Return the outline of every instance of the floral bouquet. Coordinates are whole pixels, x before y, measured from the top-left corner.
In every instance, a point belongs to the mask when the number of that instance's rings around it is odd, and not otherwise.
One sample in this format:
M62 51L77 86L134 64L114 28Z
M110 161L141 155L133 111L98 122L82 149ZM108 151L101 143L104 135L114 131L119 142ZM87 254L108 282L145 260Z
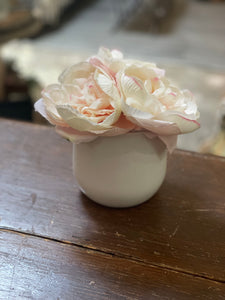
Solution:
M200 126L198 122L199 112L192 93L187 90L180 90L165 77L165 70L158 68L155 64L136 60L124 59L121 52L100 47L98 54L90 57L86 61L73 65L65 70L59 77L59 83L47 86L42 92L42 98L36 102L35 109L52 124L56 126L56 132L76 144L89 144L98 138L109 137L114 138L118 136L124 136L131 133L141 133L149 140L159 140L171 153L175 147L178 135L196 130Z

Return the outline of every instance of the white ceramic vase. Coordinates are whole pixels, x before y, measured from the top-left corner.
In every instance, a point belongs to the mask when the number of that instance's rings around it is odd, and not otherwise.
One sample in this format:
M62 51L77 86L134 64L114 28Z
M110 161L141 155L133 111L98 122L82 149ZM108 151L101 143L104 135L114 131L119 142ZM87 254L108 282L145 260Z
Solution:
M86 143L74 144L73 151L73 160L74 174L81 190L85 194L91 199L98 203L106 206L119 208L135 206L144 202L154 195L161 185L165 177L167 162L167 150L164 144L158 138L148 139L141 131L113 137L99 137L94 141Z

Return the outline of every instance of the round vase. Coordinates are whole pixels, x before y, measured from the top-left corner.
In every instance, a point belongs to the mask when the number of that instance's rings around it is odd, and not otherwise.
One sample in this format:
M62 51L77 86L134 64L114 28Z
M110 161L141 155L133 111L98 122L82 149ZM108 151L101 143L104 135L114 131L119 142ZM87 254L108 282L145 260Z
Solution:
M164 144L158 138L148 139L143 132L135 132L122 135L110 137L99 137L93 141L73 145L73 164L74 174L81 191L94 201L105 206L118 208L135 206L146 201L154 195L161 185L165 177L167 162L167 150Z

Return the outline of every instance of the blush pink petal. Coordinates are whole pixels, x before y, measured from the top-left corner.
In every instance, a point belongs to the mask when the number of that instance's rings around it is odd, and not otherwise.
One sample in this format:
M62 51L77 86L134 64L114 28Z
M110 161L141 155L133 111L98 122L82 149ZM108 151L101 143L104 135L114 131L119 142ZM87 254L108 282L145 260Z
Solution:
M166 136L158 135L152 133L148 131L144 132L145 136L150 139L156 138L157 137L166 145L167 149L170 152L168 153L172 153L176 147L177 141L177 135Z
M175 150L177 143L177 135L173 135L167 136L160 135L159 138L166 146L169 152L170 153L171 153Z
M190 119L185 115L178 112L172 111L167 111L159 116L160 119L162 120L166 120L170 122L172 122L176 124L180 131L180 133L187 133L192 132L199 128L200 126L199 122L195 121L197 120Z
M165 75L165 71L166 70L162 69L156 67L154 68L153 69L158 76L160 77L164 77Z
M137 125L146 129L158 135L177 135L181 133L179 129L176 124L169 122L159 120L149 119L151 120L140 119L136 119Z
M56 128L55 129L58 134L65 138L70 140L70 141L75 143L88 142L93 140L97 138L97 135L89 133L90 132L81 132L70 127L66 127L56 126Z
M151 132L152 133L159 135L177 135L181 133L179 129L175 123L166 120L156 119L155 119L153 115L147 112L140 111L140 110L135 108L128 105L123 101L122 104L122 108L123 112L128 120L140 127L145 129Z
M117 127L125 129L132 130L137 126L131 122L122 114L121 114L120 118L118 120L114 125L116 127Z
M131 131L130 130L130 129L115 127L114 127L110 129L101 134L101 136L115 136L125 134Z
M136 117L129 116L128 118L130 121L138 126L158 135L177 135L181 133L177 125L171 122L164 121L160 120L148 119L144 119Z
M196 126L200 127L200 123L198 121L190 119L186 117L182 116L180 116L181 118L187 121L192 122L195 124L196 124Z
M137 78L136 78L132 76L127 76L130 77L132 79L139 88L143 89L143 86L139 83L141 82L138 82Z
M90 57L89 63L96 68L102 71L103 71L112 78L115 79L116 73L114 72L104 64L97 58L96 57L92 57L91 59Z

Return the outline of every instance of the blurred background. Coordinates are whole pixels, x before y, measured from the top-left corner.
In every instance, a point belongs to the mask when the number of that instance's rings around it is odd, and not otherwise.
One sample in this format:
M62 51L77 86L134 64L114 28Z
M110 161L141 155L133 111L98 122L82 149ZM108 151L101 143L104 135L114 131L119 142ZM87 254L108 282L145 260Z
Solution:
M56 82L58 76L65 67L84 59L98 50L99 46L119 49L128 57L137 58L155 62L161 67L166 69L168 77L181 88L188 88L194 93L201 113L201 129L193 133L179 137L178 148L217 155L225 156L225 2L221 0L118 0L0 0L0 117L45 124L44 119L33 111L33 103L39 99L42 88L48 84Z

